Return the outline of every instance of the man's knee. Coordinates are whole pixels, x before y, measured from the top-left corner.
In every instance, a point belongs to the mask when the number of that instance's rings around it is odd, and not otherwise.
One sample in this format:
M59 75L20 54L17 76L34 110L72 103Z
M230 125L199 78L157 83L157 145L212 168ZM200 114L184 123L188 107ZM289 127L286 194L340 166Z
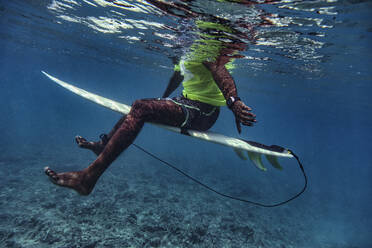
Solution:
M137 101L136 99L132 105L132 109L136 110L136 111L146 108L149 103L148 102L148 101L142 99L138 99Z
M151 109L149 102L149 101L144 100L140 99L141 100L136 100L132 105L131 111L131 115L132 115L137 118L144 118L145 115L148 114Z

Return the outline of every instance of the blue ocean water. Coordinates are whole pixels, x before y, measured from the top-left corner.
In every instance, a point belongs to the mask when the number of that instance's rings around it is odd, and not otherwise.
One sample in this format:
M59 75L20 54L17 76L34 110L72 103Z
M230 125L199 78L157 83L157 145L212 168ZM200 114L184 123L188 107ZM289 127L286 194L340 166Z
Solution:
M80 135L95 141L101 133L108 132L121 116L78 97L55 85L42 74L42 70L90 91L129 104L136 99L161 96L173 71L172 57L184 52L184 45L196 32L177 32L185 18L170 15L145 1L62 0L26 1L1 1L0 5L0 133L1 137L0 172L0 247L330 247L371 247L372 218L371 197L372 154L370 147L372 120L370 95L372 87L372 42L371 1L245 1L238 3L227 1L166 1L205 15L213 15L239 25L240 31L251 35L241 38L249 47L241 53L245 57L236 61L236 69L233 74L240 96L257 116L257 126L243 128L242 138L268 144L277 144L293 149L303 162L309 181L308 190L297 199L283 206L267 209L223 198L206 190L133 147L128 148L101 178L91 195L83 197L72 191L52 185L43 173L43 166L49 166L58 171L71 171L85 168L95 159L94 154L76 147L73 136ZM287 199L302 188L303 179L295 161L280 160L285 170L278 171L268 165L268 172L258 171L250 161L241 161L231 149L168 132L146 124L135 142L220 191L249 200L272 203ZM225 107L212 131L238 137L232 114Z

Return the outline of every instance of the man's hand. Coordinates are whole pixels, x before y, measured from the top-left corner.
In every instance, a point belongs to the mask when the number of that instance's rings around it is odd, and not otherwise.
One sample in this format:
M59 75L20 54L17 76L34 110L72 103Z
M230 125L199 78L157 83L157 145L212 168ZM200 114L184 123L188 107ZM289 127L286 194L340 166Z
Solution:
M256 115L250 112L252 109L244 104L241 100L235 102L231 109L233 112L235 116L237 129L240 134L241 132L241 124L248 126L253 126L253 125L256 121Z

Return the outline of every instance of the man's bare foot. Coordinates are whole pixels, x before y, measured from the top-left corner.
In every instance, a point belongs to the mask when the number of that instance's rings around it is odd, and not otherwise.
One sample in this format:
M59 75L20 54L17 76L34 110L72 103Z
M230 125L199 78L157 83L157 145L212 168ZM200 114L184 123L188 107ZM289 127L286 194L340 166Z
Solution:
M48 167L45 167L44 170L45 173L53 183L59 186L65 187L73 189L79 193L81 195L89 195L93 189L96 182L96 181L91 182L87 180L85 175L82 171L74 172L57 173L52 170Z
M84 138L80 136L76 136L75 139L75 140L79 147L91 150L92 151L98 156L103 150L105 146L103 139L98 142L89 142Z

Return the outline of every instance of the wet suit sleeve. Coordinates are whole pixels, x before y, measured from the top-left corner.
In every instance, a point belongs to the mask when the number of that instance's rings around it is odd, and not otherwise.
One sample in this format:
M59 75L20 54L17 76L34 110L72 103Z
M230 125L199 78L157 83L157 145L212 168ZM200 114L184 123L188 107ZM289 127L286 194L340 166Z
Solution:
M218 86L224 96L225 99L229 99L231 97L237 97L237 91L234 80L233 79L230 73L226 68L225 65L218 65L218 63L206 62L202 63L209 69L211 73L214 80Z
M214 62L204 62L204 64L211 72L214 80L223 94L225 99L227 100L232 97L239 100L232 104L232 106L228 106L230 107L235 116L236 126L239 133L241 133L241 127L240 123L244 124L242 125L252 126L254 122L256 122L254 114L250 113L251 109L247 106L239 99L237 95L237 91L234 80L228 70L226 69L224 61L218 61Z
M232 67L231 62L235 59L244 57L236 52L244 50L244 46L240 44L236 44L221 49L218 56L214 62L202 62L210 71L214 80L223 94L225 99L227 100L231 97L238 98L237 91L234 80L231 75L229 71L226 67Z

